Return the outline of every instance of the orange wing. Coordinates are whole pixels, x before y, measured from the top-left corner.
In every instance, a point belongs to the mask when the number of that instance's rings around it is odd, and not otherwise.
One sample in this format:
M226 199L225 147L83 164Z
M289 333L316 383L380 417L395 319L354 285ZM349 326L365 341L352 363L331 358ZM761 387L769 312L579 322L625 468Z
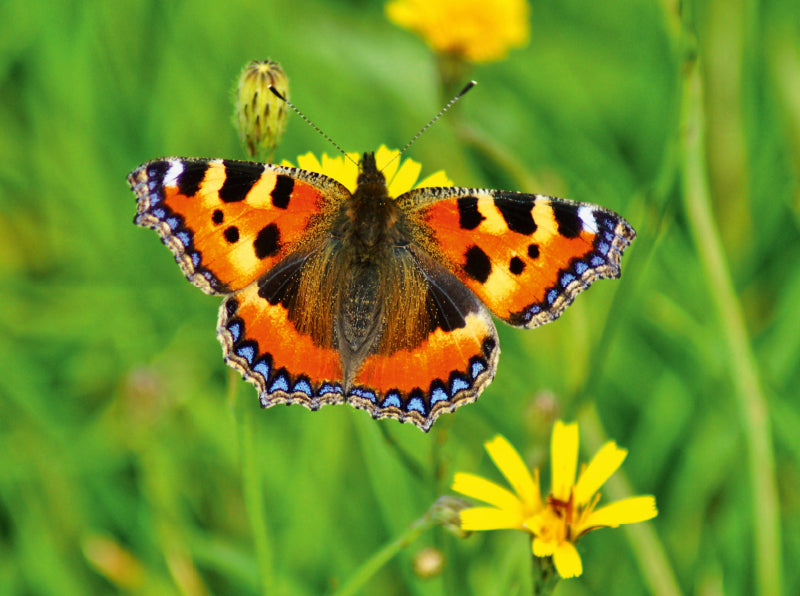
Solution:
M164 243L173 253L187 279L207 294L223 294L243 288L261 276L287 255L308 245L318 244L325 230L324 224L351 194L343 185L325 176L293 168L250 162L216 159L165 158L145 163L130 174L128 180L139 201L135 224L156 230Z
M495 315L515 326L531 328L556 319L577 295L597 279L620 277L620 256L635 236L633 228L618 214L595 205L538 195L464 188L420 188L399 197L399 203L408 214L414 233L414 240L432 255L448 265L455 275L481 299Z
M347 382L335 338L323 333L311 333L304 329L304 311L311 309L327 330L337 316L325 300L316 302L315 297L331 294L308 290L309 277L306 268L327 270L334 265L331 261L314 265L314 259L325 253L292 255L253 284L227 298L220 309L218 333L227 362L258 388L261 406L296 403L315 411L325 405L347 402L357 408L367 410L375 418L390 418L412 423L427 432L439 415L474 401L493 378L499 353L496 331L489 314L472 293L451 274L422 254L409 253L402 257L413 261L425 279L423 287L425 318L414 322L419 326L417 340L398 349L388 348L395 343L387 336L385 351L378 343L360 365L352 380ZM399 315L387 305L387 320ZM398 287L389 294L400 296L403 288Z

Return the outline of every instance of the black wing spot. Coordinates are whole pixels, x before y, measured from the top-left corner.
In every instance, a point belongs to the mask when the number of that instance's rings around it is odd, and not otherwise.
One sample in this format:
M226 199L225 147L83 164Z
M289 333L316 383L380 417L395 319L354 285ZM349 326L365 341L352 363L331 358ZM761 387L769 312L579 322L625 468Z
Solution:
M554 202L552 205L554 218L558 226L558 230L561 235L567 238L575 238L579 236L583 228L583 224L578 215L577 207Z
M538 244L533 243L528 246L528 255L531 259L535 259L539 258L540 254L540 250Z
M244 200L252 188L261 176L264 170L263 164L223 160L223 164L225 168L226 178L222 186L219 191L219 196L222 201L226 203L237 202Z
M468 275L480 283L485 283L488 279L492 269L491 261L486 253L477 245L473 245L465 252L466 262L463 268Z
M519 257L515 256L511 258L509 265L509 270L512 274L516 275L520 275L526 267L526 265Z
M240 236L238 228L234 226L229 226L231 227L226 228L223 233L225 238L228 243L232 244L238 241Z
M290 176L284 175L277 175L275 185L271 193L272 205L277 208L284 209L288 207L295 181Z
M537 227L532 215L532 211L534 204L532 200L527 201L516 198L511 199L500 196L495 199L495 204L503 217L509 229L514 232L525 235L531 235L536 231Z
M218 209L213 212L212 217L212 222L216 225L217 225L221 224L224 220L224 215L222 211Z
M457 205L459 213L459 224L462 229L472 230L478 227L482 221L486 219L477 208L478 198L474 196L469 196L457 199Z
M271 223L260 230L254 242L254 247L257 258L261 260L274 255L280 250L280 232L278 227L275 223Z
M208 166L208 162L183 162L183 171L178 177L177 183L179 192L188 197L194 196L200 188L205 177Z

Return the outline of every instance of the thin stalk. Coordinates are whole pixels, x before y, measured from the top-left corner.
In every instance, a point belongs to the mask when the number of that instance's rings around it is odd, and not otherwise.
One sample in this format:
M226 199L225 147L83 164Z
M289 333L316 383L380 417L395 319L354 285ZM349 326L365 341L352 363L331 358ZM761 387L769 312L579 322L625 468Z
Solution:
M349 596L360 593L369 580L399 552L411 544L422 534L438 522L427 512L423 517L410 524L403 534L377 551L354 572L347 581L334 592L332 596Z
M652 523L642 523L623 527L626 537L631 546L631 550L638 563L642 575L651 593L656 596L681 596L682 592L666 551ZM580 425L582 442L588 447L587 452L597 452L608 440L608 436L599 417L595 403L591 401L582 408L577 417ZM635 492L623 468L615 472L613 477L604 485L603 492L608 498L608 502L620 500L632 496Z
M264 496L262 480L259 468L258 450L254 430L254 412L258 410L253 403L240 404L235 409L239 426L243 490L246 509L252 532L261 593L265 596L273 594L274 562L264 510ZM234 383L229 384L229 403L235 402L231 392L236 392Z
M537 557L532 555L532 568L533 572L532 593L535 596L547 596L553 593L560 580L560 578L556 570L552 557Z
M777 596L782 593L782 555L780 545L779 504L767 398L763 391L740 304L736 295L720 237L712 212L712 203L705 157L706 153L703 107L703 84L698 60L688 59L684 66L682 195L690 226L701 261L729 353L729 363L736 401L745 436L751 490L757 593L766 596Z

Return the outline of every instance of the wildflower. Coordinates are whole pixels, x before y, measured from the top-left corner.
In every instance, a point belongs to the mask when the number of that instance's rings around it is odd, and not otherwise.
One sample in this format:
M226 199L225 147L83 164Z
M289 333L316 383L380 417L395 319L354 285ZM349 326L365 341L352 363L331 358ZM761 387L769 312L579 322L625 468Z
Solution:
M263 156L268 162L272 157L273 153L285 130L288 113L286 103L271 92L270 87L278 91L282 97L289 99L288 79L278 63L273 61L252 61L243 70L239 79L235 104L235 123L245 150L252 157Z
M565 424L560 420L555 423L551 443L551 490L545 499L540 498L538 469L530 476L516 451L500 436L486 444L490 456L516 490L517 495L487 480L468 474L456 474L453 486L453 490L493 505L493 507L475 507L461 512L462 529L483 530L513 528L528 531L533 535L532 550L535 557L551 557L559 576L563 578L576 577L582 574L582 562L574 543L591 530L645 521L658 515L653 496L639 496L625 499L597 508L600 497L599 488L621 465L627 454L626 450L618 447L613 441L606 443L588 464L582 467L576 481L578 457L578 424ZM497 445L504 445L499 451Z
M421 170L421 164L409 159L402 161L396 159L399 152L382 145L375 153L377 169L383 173L386 179L390 197L397 197L413 188L432 186L449 186L453 184L442 171L435 173L421 181L417 183ZM355 192L358 173L358 163L361 156L357 153L347 153L348 158L341 156L330 157L323 153L320 161L312 152L297 157L297 167L314 172L323 174L340 182L352 192ZM289 166L294 164L283 160L282 165Z
M392 0L386 4L386 14L392 22L417 34L437 53L476 63L502 60L510 49L525 46L529 37L528 5L526 0Z
M532 475L519 455L505 438L499 435L484 445L491 458L514 490L513 493L500 485L473 474L465 473L455 473L452 490L487 503L491 507L475 507L461 511L460 516L462 529L470 531L498 529L515 529L526 530L525 521L543 509L539 484L539 472L535 469Z

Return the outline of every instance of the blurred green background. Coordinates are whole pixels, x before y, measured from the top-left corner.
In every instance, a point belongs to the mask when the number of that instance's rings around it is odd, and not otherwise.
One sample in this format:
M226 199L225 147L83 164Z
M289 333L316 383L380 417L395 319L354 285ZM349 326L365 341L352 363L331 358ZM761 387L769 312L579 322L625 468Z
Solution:
M477 403L440 419L429 434L346 407L258 409L254 387L228 375L214 332L218 303L189 285L155 234L132 225L135 203L124 176L142 161L166 155L244 158L231 118L234 80L250 59L278 59L290 77L292 98L326 133L351 152L404 144L443 104L435 57L418 37L389 23L379 2L42 2L3 0L0 4L0 594L325 594L339 588L385 545L400 536L448 489L454 471L471 471L500 480L481 443L502 432L548 480L547 441L555 417L580 420L583 461L609 436L631 451L604 498L653 493L661 513L650 525L591 533L579 542L585 568L582 578L560 583L557 594L781 594L800 594L800 440L800 194L800 29L796 1L695 0L683 4L697 43L683 33L672 2L537 0L531 5L531 42L502 61L477 66L469 73L480 85L409 150L426 175L443 168L457 184L535 191L599 203L623 214L640 232L624 259L622 280L598 282L554 324L530 332L499 326L503 351L496 379ZM438 526L422 534L369 578L359 594L529 594L530 538L519 531L487 532L462 540ZM276 158L334 151L317 133L293 116ZM440 576L424 580L413 564L426 546L445 557ZM261 505L263 528L246 507L249 492ZM706 135L694 117L703 112Z

